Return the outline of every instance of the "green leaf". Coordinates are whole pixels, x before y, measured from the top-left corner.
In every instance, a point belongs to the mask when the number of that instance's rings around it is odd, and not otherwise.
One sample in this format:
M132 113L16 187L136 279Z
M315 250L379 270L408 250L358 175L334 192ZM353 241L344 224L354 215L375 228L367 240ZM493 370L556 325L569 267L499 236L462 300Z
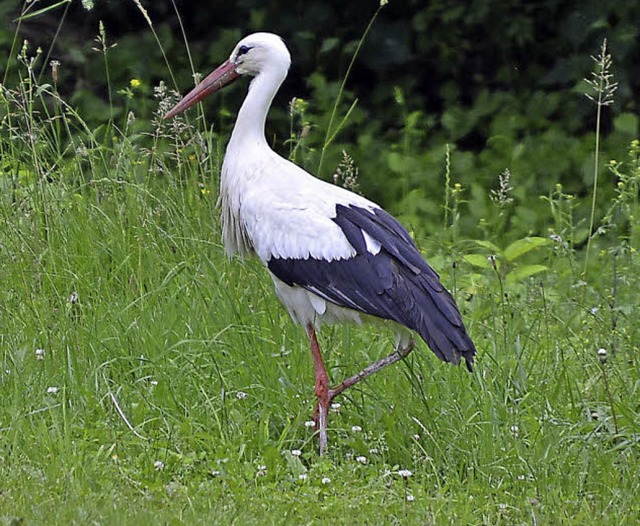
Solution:
M42 8L38 10L31 13L25 14L17 18L13 21L22 21L38 16L54 9L63 5L67 4L71 2L71 0L63 0L59 2Z
M320 52L323 53L329 52L339 47L340 45L340 41L338 38L332 37L331 38L327 38L323 40L321 47Z
M507 283L511 284L519 282L529 277L539 273L547 270L547 266L536 264L532 265L525 265L517 268L507 274L506 281Z
M503 255L509 261L513 261L530 251L534 249L551 243L550 239L539 237L528 237L521 239L514 242L505 249Z
M463 260L472 265L478 267L486 269L491 269L492 267L491 263L487 260L487 256L480 254L468 254L463 256Z
M393 172L398 173L404 173L405 165L403 157L397 152L390 152L387 156L387 162L389 167Z
M501 255L502 251L498 246L494 244L489 241L481 240L476 240L475 243L480 246L486 248L496 255Z
M638 133L638 117L631 113L623 113L614 118L614 128L616 131L624 133L633 137L636 137Z

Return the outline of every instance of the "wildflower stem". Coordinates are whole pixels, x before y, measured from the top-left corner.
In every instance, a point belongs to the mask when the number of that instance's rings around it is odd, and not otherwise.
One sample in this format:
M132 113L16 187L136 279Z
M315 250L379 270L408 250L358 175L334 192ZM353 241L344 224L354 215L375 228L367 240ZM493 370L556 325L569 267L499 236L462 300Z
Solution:
M607 41L605 37L601 47L600 54L596 57L592 57L596 64L595 68L587 82L594 92L594 96L586 93L587 98L596 104L596 129L594 161L594 177L590 218L583 276L587 273L591 244L595 219L595 210L597 199L597 192L599 167L600 132L601 128L602 110L603 106L612 105L614 92L617 90L618 84L612 81L613 76L610 72L612 61L610 54L607 53Z
M327 128L321 154L317 172L321 175L326 150L342 127L351 112L354 108L357 101L354 102L336 130L332 130L337 111L341 101L347 81L350 76L352 68L364 42L378 15L385 4L381 3L369 22L353 54L339 89L332 111Z
M600 139L601 113L601 105L599 101L597 106L596 125L595 149L594 162L594 180L593 185L592 198L588 236L583 274L586 274L588 268L590 249L593 234L593 230L595 218L595 211L597 199L598 175Z
M608 376L606 368L606 363L601 362L603 381L604 379L605 390L606 394L609 404L614 425L614 430L616 434L619 434L619 428L615 406L611 392L609 382Z
M444 223L445 231L449 226L449 204L451 189L450 190L451 182L451 165L450 146L447 142L446 146L445 161L445 192L444 215Z

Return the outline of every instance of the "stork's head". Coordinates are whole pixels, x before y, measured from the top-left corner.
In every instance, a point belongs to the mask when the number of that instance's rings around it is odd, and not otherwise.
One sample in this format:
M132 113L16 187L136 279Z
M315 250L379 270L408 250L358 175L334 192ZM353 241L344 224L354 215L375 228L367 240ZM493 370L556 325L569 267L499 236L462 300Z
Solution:
M261 32L250 35L241 40L236 46L229 58L229 62L235 64L236 72L241 75L247 74L254 76L264 70L276 68L288 70L291 60L289 52L281 38L277 35L270 33Z
M290 54L283 41L278 35L263 32L252 34L242 39L235 47L228 60L213 71L164 116L165 119L175 116L219 89L232 82L242 75L256 76L262 73L271 72L285 77L291 62Z

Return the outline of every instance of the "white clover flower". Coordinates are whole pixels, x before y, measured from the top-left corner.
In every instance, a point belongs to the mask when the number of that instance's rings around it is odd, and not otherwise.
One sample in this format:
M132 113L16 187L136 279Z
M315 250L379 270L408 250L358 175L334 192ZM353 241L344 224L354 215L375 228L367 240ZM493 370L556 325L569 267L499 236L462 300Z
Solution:
M341 404L339 403L332 403L331 406L331 411L335 413L339 413L340 412Z
M44 360L46 353L47 352L43 349L36 349L35 351L36 359L39 360Z
M163 470L165 466L164 462L158 460L154 462L154 469L158 471L159 471Z
M311 420L309 421L304 422L304 426L307 428L311 428L315 427L315 421Z
M242 391L238 391L236 394L237 399L242 400L246 398L248 394Z
M604 348L599 348L597 352L598 357L601 363L606 363L607 359L607 350Z
M357 433L362 431L362 427L357 425L353 425L351 429L352 432Z
M158 381L156 380L151 380L150 383L151 386L156 386L158 385Z
M54 386L51 386L47 388L47 393L50 394L57 394L59 390L59 388Z
M295 449L290 451L292 455L297 457L301 456L301 450Z
M369 462L368 461L367 457L363 456L357 456L355 460L360 463L364 465L365 465Z
M331 479L328 477L323 477L321 481L323 485L325 485L331 483Z
M408 494L407 496L406 494L406 501L408 502L412 502L416 499L415 498L412 494Z
M308 477L309 476L305 473L301 473L298 477L300 481L306 481Z
M403 469L398 471L398 475L405 479L406 479L412 476L412 472L410 470L406 469Z

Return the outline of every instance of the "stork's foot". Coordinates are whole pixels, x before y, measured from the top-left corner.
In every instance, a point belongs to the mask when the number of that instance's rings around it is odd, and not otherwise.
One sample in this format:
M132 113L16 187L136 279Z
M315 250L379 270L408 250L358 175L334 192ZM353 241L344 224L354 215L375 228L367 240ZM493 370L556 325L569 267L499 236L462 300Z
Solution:
M320 428L319 423L321 406L325 407L324 408L325 414L329 415L328 414L331 408L334 399L339 393L334 389L327 389L327 397L326 404L321 402L319 398L314 407L313 415L312 419L314 423L314 428L317 432Z

